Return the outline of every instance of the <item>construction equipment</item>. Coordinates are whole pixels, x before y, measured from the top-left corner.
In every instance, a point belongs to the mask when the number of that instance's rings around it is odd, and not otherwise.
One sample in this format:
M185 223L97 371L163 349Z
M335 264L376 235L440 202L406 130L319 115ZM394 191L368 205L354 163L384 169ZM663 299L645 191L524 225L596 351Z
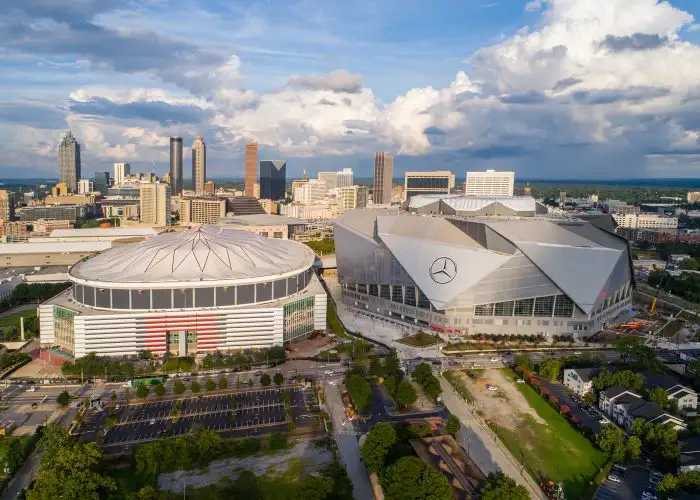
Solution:
M564 494L563 487L561 483L556 483L551 480L546 481L541 481L540 486L544 492L547 497L554 500L564 500Z
M657 297L654 297L652 300L648 313L650 316L654 316L656 312L656 307ZM657 290L657 296L658 294L660 289Z

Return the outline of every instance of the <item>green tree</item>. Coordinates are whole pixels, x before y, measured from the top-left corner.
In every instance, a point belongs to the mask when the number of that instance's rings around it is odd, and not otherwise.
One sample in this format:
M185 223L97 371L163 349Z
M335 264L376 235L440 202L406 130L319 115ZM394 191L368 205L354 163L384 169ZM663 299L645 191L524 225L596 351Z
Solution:
M182 394L186 391L186 387L184 383L178 380L173 384L173 389L176 395L180 395Z
M458 418L454 414L450 413L446 422L445 427L445 431L449 434L455 434L461 429L461 424Z
M200 383L195 380L190 384L190 389L192 393L196 394L200 392L201 391L201 387Z
M390 450L398 442L398 437L394 425L390 423L385 422L376 424L367 435L360 451L362 457L369 472L381 472L384 468L386 458Z
M638 459L641 453L642 441L638 436L633 435L629 437L628 436L625 447L626 455L629 460L634 460Z
M118 397L116 391L112 391L111 395L110 396L111 401L116 401Z
M547 358L540 363L538 368L538 372L541 377L547 380L552 381L556 380L558 376L561 369L561 361L557 359Z
M361 413L366 413L370 410L371 404L371 390L365 378L356 374L351 374L345 378L345 384L351 399L354 404L357 411Z
M284 378L282 374L278 372L274 374L273 380L274 384L279 387L283 384L284 380Z
M164 384L156 384L154 388L154 391L156 395L160 398L164 396L166 391L164 386L162 385Z
M396 401L401 407L406 408L410 406L416 402L418 398L417 392L409 380L402 380L398 386L396 392Z
M663 408L668 408L669 404L668 394L666 390L660 387L656 387L647 391L646 398L649 401L655 402L659 404Z
M413 378L421 387L424 393L429 397L435 401L442 391L439 381L432 373L432 369L430 365L426 363L420 363L414 371Z
M452 500L452 491L449 483L443 475L418 458L411 456L405 456L387 468L383 483L385 488L385 499L390 500L403 500L407 498L407 492L410 492L410 497L415 499Z
M250 377L247 382L248 387L253 387L254 384L252 379Z
M518 484L511 478L500 472L488 474L487 480L481 492L481 500L530 500L530 496L526 488Z
M64 407L68 405L70 401L70 394L66 391L61 391L56 398L56 402L60 405Z
M594 405L596 403L597 399L595 393L591 391L590 391L583 395L583 400L586 404L590 405Z
M378 356L370 356L369 375L375 377L380 377L384 375L384 366Z
M615 462L622 462L625 457L625 435L618 427L611 425L603 426L596 438L596 442L601 450L611 459Z
M270 376L266 373L263 373L260 377L260 384L264 387L266 387L270 385L271 384L271 380Z
M145 349L144 350L140 350L138 353L138 359L143 360L150 360L151 358L151 354L149 350Z
M219 390L223 390L227 389L228 384L227 380L225 376L221 376L218 380L218 388Z
M139 398L143 399L147 397L149 393L149 389L148 385L144 384L140 384L136 390L136 394Z
M268 442L268 446L270 450L277 450L284 449L288 446L288 442L287 438L284 434L274 433L269 437Z
M657 485L657 493L663 498L669 498L678 488L678 479L672 474L666 474Z
M389 376L395 377L396 380L400 381L403 377L403 373L400 367L400 362L397 355L395 351L391 351L384 359L384 375Z
M521 366L527 368L529 372L534 370L534 363L530 357L526 354L517 354L514 360L516 366Z
M205 390L208 392L214 391L216 388L216 383L210 378L206 380L205 386Z
M292 500L326 500L332 491L333 487L332 481L326 477L322 477L309 475L310 476L306 476L297 483L291 496Z
M384 380L384 386L387 391L391 396L392 398L395 397L397 387L396 378L393 376L387 376Z
M700 265L697 260L693 258L690 258L685 260L680 263L680 268L685 270L689 270L696 271L700 269Z

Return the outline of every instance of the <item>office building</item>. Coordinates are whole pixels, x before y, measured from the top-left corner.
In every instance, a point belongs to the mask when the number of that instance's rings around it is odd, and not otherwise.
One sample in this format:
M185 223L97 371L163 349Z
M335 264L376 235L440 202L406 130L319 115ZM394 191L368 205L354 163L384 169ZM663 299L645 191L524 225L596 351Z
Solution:
M40 219L32 223L33 229L33 233L37 233L48 234L55 230L60 229L69 229L73 227L73 223L71 221L63 220L48 220Z
M338 203L341 210L358 209L367 207L368 189L366 186L356 186L343 187L338 189Z
M335 218L340 212L339 205L332 203L325 204L306 205L292 204L284 204L280 205L280 215L308 220L325 220Z
M620 228L640 229L677 229L678 225L678 218L666 216L658 214L636 213L631 213L627 214L613 214L612 217Z
M123 183L126 179L130 177L131 174L130 165L129 163L114 163L113 167L114 169L114 181L116 185ZM172 144L172 138L171 141Z
M264 214L266 213L264 209L256 198L252 197L238 196L227 198L226 212L236 215L247 215Z
M44 203L47 205L80 205L85 204L90 205L94 205L95 201L95 195L91 194L73 194L53 195L54 194L44 197Z
M6 190L0 190L0 220L5 221L10 221L14 219L15 215L15 197L14 193Z
M687 202L690 203L700 203L700 192L688 192L687 195Z
M260 161L260 193L259 198L268 199L275 201L285 198L286 174L286 161L280 160L272 161Z
M513 196L514 192L514 184L515 176L514 172L488 170L486 171L468 171L465 186L465 194L468 196Z
M68 132L61 141L59 147L59 182L65 184L71 192L77 192L78 186L78 181L81 176L81 164L80 145L71 132Z
M418 194L450 194L455 185L455 176L452 172L446 171L434 171L432 172L405 172L404 190L403 195L405 201L410 201L411 197Z
M344 187L348 187L354 185L353 172L352 168L344 168L343 170L336 173L337 180L336 181L336 187L340 188Z
M0 220L0 226L2 229L2 236L6 237L8 241L26 241L27 237L27 224L23 222L19 221L12 222L5 220Z
M293 201L305 204L312 204L320 201L326 198L328 194L328 188L325 181L317 179L312 179L297 186L293 192Z
M214 195L216 191L216 189L215 184L213 180L209 180L205 182L204 187L204 193L207 194Z
M393 174L393 157L390 153L382 152L377 152L374 156L374 170L373 201L374 204L390 204L392 196Z
M197 136L191 148L192 170L192 184L193 190L196 194L200 194L204 193L204 187L206 180L206 145L202 136Z
M139 210L140 216L141 223L151 224L155 226L167 226L171 225L171 187L163 183L145 183L140 185L140 206Z
M257 171L258 167L258 144L255 142L248 142L245 146L244 182L245 188L245 197L255 197L255 190L254 186L258 179Z
M74 221L78 219L86 219L95 216L95 205L31 205L19 208L19 220L23 222L31 222L40 219L52 219Z
M123 218L129 220L139 220L139 199L102 199L101 204L102 216L108 218Z
M590 337L628 313L632 306L633 272L627 241L586 221L537 217L527 218L480 218L471 220L450 217L403 214L395 215L386 210L365 210L348 210L335 220L334 237L339 279L346 307L402 325L433 330L444 337L476 334L499 335L540 335L550 339L555 335L566 335L578 339Z
M107 190L110 184L110 172L95 172L93 180L93 189L103 195L107 195Z
M247 215L227 217L219 219L218 226L227 230L239 230L253 232L265 238L276 239L293 239L294 235L299 232L303 232L307 224L306 221L295 218L269 214L259 214L255 215Z
M170 187L172 196L178 196L182 193L183 185L183 145L181 137L170 137Z
M318 180L323 182L327 185L327 190L331 190L337 188L337 172L318 172Z
M180 200L180 207L179 211L180 219L180 224L216 224L222 218L226 216L226 200L191 198L185 198Z
M56 347L76 357L94 353L100 356L135 355L146 349L156 356L195 356L210 353L237 353L244 349L268 348L294 342L326 328L327 297L313 270L314 252L302 243L290 240L263 238L250 232L225 230L218 226L204 225L186 231L162 233L142 242L109 249L70 268L69 273L73 286L39 306L41 322L40 342L43 347Z
M93 192L94 190L94 185L92 180L88 179L80 179L78 185L78 194L89 194Z

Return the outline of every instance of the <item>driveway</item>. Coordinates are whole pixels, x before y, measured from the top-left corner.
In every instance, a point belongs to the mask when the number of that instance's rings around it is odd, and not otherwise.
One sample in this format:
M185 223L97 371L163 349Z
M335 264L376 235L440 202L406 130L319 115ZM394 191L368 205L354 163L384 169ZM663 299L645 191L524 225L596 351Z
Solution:
M552 382L539 378L538 379L543 387L544 387L559 399L560 403L569 406L571 415L575 415L581 420L581 427L586 427L591 429L594 435L598 433L602 427L596 417L597 413L594 409L589 412L584 411L572 398L572 393L567 387L562 384Z
M614 482L607 479L599 488L596 493L594 500L636 500L641 498L642 493L648 486L648 481L650 473L647 469L640 467L630 467L621 478L622 482ZM619 476L619 473L614 473Z

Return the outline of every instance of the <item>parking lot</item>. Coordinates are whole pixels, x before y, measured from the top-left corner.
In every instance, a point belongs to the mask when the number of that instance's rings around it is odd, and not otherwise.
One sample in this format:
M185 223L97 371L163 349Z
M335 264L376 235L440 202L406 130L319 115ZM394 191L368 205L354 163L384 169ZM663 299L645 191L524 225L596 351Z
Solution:
M568 388L561 384L550 382L544 379L539 379L542 386L559 399L560 403L569 407L571 415L575 415L581 420L581 426L591 429L593 434L597 434L603 426L598 419L601 415L597 408L588 407L574 399L574 394Z
M106 432L104 442L106 446L111 446L157 439L163 436L175 436L187 434L193 424L199 424L206 428L220 432L238 435L250 435L286 429L284 401L284 389L273 388L196 396L181 399L117 405L87 415L82 431L88 436L104 426L106 419L110 416L115 419L114 426ZM292 419L300 425L310 421L310 415L306 408L306 403L314 401L313 391L290 387ZM177 404L179 411L175 410Z
M642 499L642 493L646 490L653 490L656 488L650 484L650 472L645 468L637 466L631 467L624 471L612 469L610 474L596 492L595 500L638 500ZM619 481L610 480L610 475L617 477Z

